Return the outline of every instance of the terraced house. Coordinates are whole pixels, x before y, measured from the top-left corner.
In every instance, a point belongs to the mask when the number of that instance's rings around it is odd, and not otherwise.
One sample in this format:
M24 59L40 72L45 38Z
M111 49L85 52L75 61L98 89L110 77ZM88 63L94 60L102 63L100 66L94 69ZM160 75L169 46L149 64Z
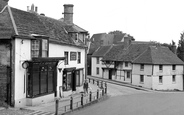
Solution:
M37 13L37 7L31 6L31 8L26 11L18 10L20 9L13 8L8 5L8 0L0 0L0 93L1 105L4 103L17 107L28 105L30 106L51 101L53 101L55 97L71 95L72 91L80 90L86 75L86 39L88 35L87 31L78 26L73 23L73 4L64 4L64 20L57 20Z
M142 42L132 41L128 42L126 39L122 44L116 44L109 46L102 46L94 52L92 59L92 63L94 64L92 67L92 76L96 76L104 78L128 83L139 86L156 90L183 90L183 61L182 61L167 47L162 46L158 44L150 42ZM99 55L102 65L97 64L94 60L99 60ZM103 50L105 53L103 56L102 50L105 47L110 47L105 50ZM101 72L96 72L98 70ZM102 73L100 74L96 75L98 74L96 73Z

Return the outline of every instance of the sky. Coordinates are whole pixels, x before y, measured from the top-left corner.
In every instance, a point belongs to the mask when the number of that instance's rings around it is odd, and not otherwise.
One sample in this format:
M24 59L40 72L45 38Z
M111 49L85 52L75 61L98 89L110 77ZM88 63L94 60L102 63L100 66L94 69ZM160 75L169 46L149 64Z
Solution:
M154 41L162 43L168 43L168 44L172 42L172 39L177 45L180 38L180 33L184 32L184 0L9 0L9 6L26 11L27 10L27 6L31 7L31 3L38 7L38 13L43 13L47 16L52 18L57 19L63 18L64 7L62 6L65 4L74 4L74 15L73 20L75 24L81 27L89 32L91 36L97 33L107 33L115 30L119 30L125 33L129 34L134 37L136 41Z

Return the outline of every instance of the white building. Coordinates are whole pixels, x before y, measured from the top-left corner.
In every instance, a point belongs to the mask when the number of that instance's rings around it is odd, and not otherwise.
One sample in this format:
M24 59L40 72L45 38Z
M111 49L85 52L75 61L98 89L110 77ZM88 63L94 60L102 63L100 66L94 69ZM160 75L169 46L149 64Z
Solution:
M64 5L64 21L60 20L53 19L43 15L39 15L32 4L31 10L25 11L13 8L7 5L6 0L0 0L0 29L1 27L0 34L0 50L2 50L1 54L0 63L1 67L4 71L0 75L0 79L8 79L1 82L8 85L8 87L0 85L0 93L1 91L0 97L4 97L4 100L0 100L6 102L10 105L17 107L25 106L26 105L30 106L48 102L54 101L55 97L67 96L73 92L82 89L82 85L84 80L86 76L86 39L88 35L88 32L73 23L73 5L70 4Z

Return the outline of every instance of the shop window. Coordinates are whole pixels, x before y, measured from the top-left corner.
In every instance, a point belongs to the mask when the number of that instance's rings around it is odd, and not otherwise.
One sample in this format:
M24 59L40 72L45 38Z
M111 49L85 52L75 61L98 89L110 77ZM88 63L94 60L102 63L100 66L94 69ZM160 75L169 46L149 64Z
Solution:
M64 52L65 60L64 64L67 65L68 65L68 52Z
M66 91L71 90L72 85L71 87L72 84L71 81L72 77L71 79L72 75L72 72L64 72L63 75L63 91Z
M78 52L78 58L77 61L79 65L81 62L81 52Z
M48 57L48 40L46 39L41 39L37 40L31 40L31 57Z
M29 67L30 66L28 70L27 85L27 97L31 97L30 98L39 96L47 94L55 92L54 91L54 79L56 75L55 72L55 68L56 62L45 62L39 63L41 62L37 62L35 63L29 63Z

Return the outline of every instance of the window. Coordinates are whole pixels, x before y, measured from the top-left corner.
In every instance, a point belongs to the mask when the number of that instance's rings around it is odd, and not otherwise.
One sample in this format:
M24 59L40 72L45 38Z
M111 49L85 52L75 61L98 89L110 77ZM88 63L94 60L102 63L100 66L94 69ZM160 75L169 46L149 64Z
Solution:
M79 36L77 32L75 35L75 41L78 42L78 41Z
M48 57L48 40L44 39L40 39L42 40L31 40L31 57Z
M65 65L68 65L68 52L64 52L65 60Z
M72 77L72 72L65 72L67 71L63 72L63 91L67 91L71 89L71 85L72 85L71 81Z
M140 70L143 71L144 69L144 64L141 64L140 66Z
M172 70L176 70L176 65L172 65Z
M127 72L127 78L130 79L130 72Z
M125 62L125 67L128 67L128 62Z
M97 66L96 70L96 74L99 75L99 68Z
M55 73L55 66L56 62L44 62L40 63L36 62L35 63L31 63L29 64L30 66L28 70L28 74L29 72L27 79L27 95L28 99L29 97L31 98L46 94L53 93L54 91L54 79L56 74Z
M75 61L77 57L76 58L77 53L75 52L70 52L70 61Z
M159 65L159 70L163 70L163 65Z
M81 62L81 52L78 52L78 58L77 61L79 65Z
M97 60L96 63L99 64L99 57L97 57L96 60Z
M162 84L163 82L163 76L159 76L159 83Z
M83 80L83 69L79 69L81 70L76 70L76 86L81 86L83 83L82 84Z
M172 82L175 83L176 83L176 75L173 75L172 78Z
M144 75L140 75L140 83L143 83L144 81Z

